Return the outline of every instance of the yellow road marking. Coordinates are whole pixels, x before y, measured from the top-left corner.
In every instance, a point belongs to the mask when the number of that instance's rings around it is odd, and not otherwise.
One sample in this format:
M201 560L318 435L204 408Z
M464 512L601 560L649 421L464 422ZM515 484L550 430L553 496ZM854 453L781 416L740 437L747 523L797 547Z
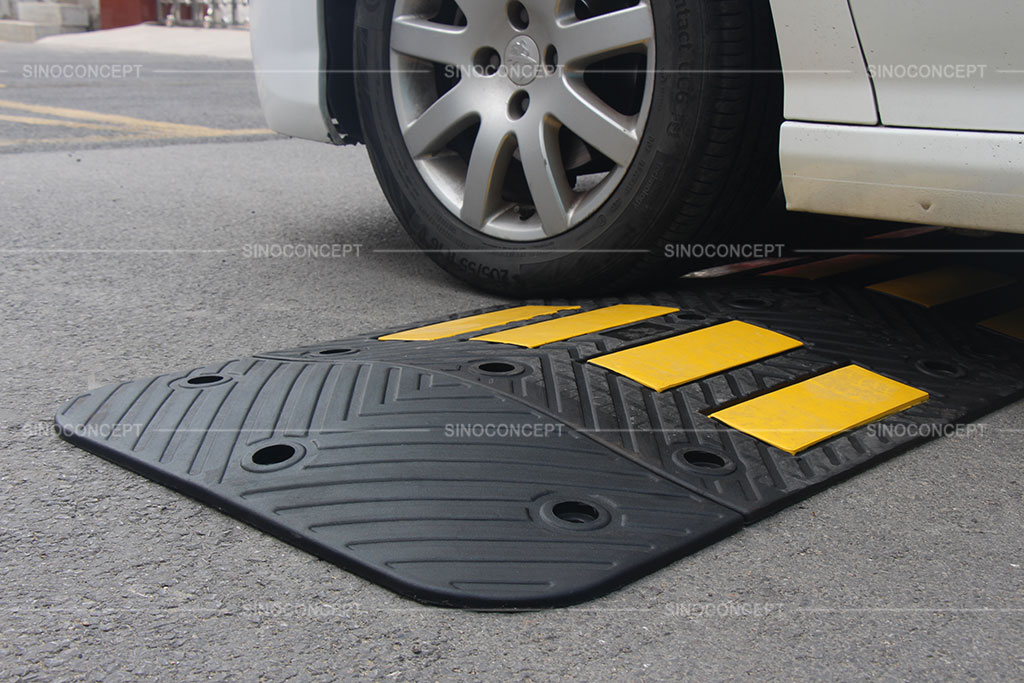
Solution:
M96 129L122 130L127 133L132 132L143 132L154 138L206 138L231 136L270 135L274 132L266 128L254 129L221 129L202 126L155 121L126 116L59 107L29 104L8 100L0 100L0 108L8 109L64 119L78 120L66 124L72 127L92 127ZM26 120L14 121L34 125L62 125L58 122L44 123L55 119L37 119L31 122ZM3 120L13 120L7 115Z
M59 145L71 142L82 144L148 140L157 139L152 136L144 135L88 135L84 136L49 138L4 139L0 139L0 147L21 146L33 144L38 145Z
M1012 284L1017 280L1010 276L969 266L950 266L871 285L868 289L888 294L929 308L1007 286Z
M992 330L1015 338L1024 341L1024 307L989 319L978 323L982 326Z
M430 325L380 337L383 341L430 341L458 336L462 334L484 330L514 322L522 321L567 310L578 310L580 306L538 306L534 305L511 308Z
M0 114L0 121L4 121L29 125L48 126L66 127L73 128L85 128L99 130L113 130L124 131L124 126L117 126L66 120L45 119L43 118Z
M802 342L778 333L740 321L733 321L593 359L591 363L606 368L660 392L749 363L801 347Z
M715 413L710 416L736 429L790 453L795 454L832 437L908 409L929 399L927 393L857 366L851 365L747 401Z
M617 305L604 308L474 338L474 340L508 344L530 348L535 348L546 344L649 319L677 312L677 308L643 305Z

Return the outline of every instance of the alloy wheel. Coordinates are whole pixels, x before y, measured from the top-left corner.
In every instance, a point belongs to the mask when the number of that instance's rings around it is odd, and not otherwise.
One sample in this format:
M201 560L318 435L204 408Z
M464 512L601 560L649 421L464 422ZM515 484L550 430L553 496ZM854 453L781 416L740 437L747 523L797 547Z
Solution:
M468 226L490 236L509 241L533 241L559 235L579 225L608 199L623 179L639 147L652 101L654 62L654 25L649 0L514 0L503 3L492 0L396 0L391 32L391 82L396 112L406 147L425 183L442 204Z

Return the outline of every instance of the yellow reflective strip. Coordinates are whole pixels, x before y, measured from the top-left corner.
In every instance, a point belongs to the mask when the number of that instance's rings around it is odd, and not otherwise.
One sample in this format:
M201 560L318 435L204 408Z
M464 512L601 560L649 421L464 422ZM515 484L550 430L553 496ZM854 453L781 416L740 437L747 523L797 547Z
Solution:
M842 368L719 411L710 416L734 428L790 453L795 454L829 438L910 408L927 400L927 393L856 366Z
M421 327L378 338L385 341L429 341L454 337L462 334L484 330L502 325L526 320L567 310L578 310L580 306L548 306L530 305L501 310Z
M890 255L853 254L839 257L831 258L763 273L762 276L798 278L812 281L844 274L865 268L895 261L897 257Z
M979 325L1014 338L1024 341L1024 307L986 320L979 323Z
M740 321L733 321L592 359L590 363L606 368L660 392L742 365L785 352L802 346L802 342L778 333Z
M868 289L888 294L929 308L1013 284L1016 280L1011 276L968 266L951 266L871 285Z
M677 308L643 305L617 305L608 307L474 338L474 340L508 344L530 348L535 348L546 344L649 319L677 312Z

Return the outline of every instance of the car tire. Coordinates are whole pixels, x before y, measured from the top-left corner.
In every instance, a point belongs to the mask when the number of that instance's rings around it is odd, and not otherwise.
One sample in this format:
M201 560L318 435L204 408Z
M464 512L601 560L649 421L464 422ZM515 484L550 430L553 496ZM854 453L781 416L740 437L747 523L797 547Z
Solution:
M357 0L354 40L357 104L366 143L378 180L397 217L417 245L448 272L484 290L515 296L609 292L668 278L707 263L706 255L727 250L705 248L750 239L753 219L778 186L782 88L775 35L768 3L752 0L584 0L477 3L467 18L455 0ZM650 13L651 37L622 49L632 36L596 41L614 47L596 61L558 62L563 26L626 27L627 11L643 32L639 7ZM467 83L459 93L478 118L468 117L426 146L405 138L445 96ZM628 131L636 142L632 157L617 135L601 136L589 113L595 111ZM578 120L562 114L566 83L593 105ZM485 138L485 131L499 130L490 122L537 115L510 136ZM544 63L536 78L523 87L523 64ZM477 51L454 65L457 40L459 46L481 44ZM578 32L565 41L569 55L583 54ZM409 42L409 25L439 39ZM538 129L543 166L528 142ZM581 189L580 178L597 178L594 189ZM490 167L475 161L477 146L483 159L494 157ZM534 202L533 196L546 197L553 186L555 200ZM562 7L562 15L544 16L551 7ZM491 168L490 177L468 171ZM475 226L465 216L482 216Z

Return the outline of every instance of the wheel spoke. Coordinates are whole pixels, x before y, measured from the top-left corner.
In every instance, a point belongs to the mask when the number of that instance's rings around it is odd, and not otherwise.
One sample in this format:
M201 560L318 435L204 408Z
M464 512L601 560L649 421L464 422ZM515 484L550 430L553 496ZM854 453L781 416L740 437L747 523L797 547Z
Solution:
M400 133L420 175L438 200L467 226L497 239L518 242L536 241L562 234L584 221L617 189L636 154L651 104L652 74L643 70L654 67L654 22L650 0L635 0L636 6L581 20L576 18L580 0L520 0L530 19L515 12L523 9L504 0L457 0L461 15L445 0L395 0L390 35L391 87ZM512 68L532 59L564 68L531 80ZM620 114L611 93L618 86L631 88L630 114ZM604 78L598 62L619 56L608 64L619 76L607 81L608 91L591 78ZM586 7L599 10L617 1L593 0ZM517 201L526 204L526 214L510 210ZM444 67L445 76L434 79L434 71ZM449 64L461 70L458 75L448 74ZM577 187L576 174L587 175Z
M407 16L396 18L392 25L391 48L397 52L427 61L442 64L464 65L469 64L471 56L465 40L466 28L450 26L428 21L420 18Z
M462 11L470 30L478 29L482 25L488 25L493 22L496 8L499 4L493 0L458 0L457 4Z
M620 166L627 166L632 159L638 146L638 139L631 121L614 110L594 95L588 90L578 89L566 82L561 85L558 96L551 109L556 118L567 128Z
M591 18L561 25L557 42L560 61L569 66L577 65L631 51L648 44L653 40L653 25L648 7L644 3L636 6Z
M511 131L495 117L484 122L481 126L476 138L472 151L465 184L463 204L460 215L463 221L475 228L481 229L500 207L502 190L515 146Z
M447 143L458 133L465 129L477 114L470 90L463 82L446 93L429 107L425 112L405 128L403 135L410 152L414 158L436 151Z
M518 140L521 159L532 198L546 235L553 236L561 233L568 229L568 202L571 192L559 152L557 127L545 122L528 135L524 135Z

